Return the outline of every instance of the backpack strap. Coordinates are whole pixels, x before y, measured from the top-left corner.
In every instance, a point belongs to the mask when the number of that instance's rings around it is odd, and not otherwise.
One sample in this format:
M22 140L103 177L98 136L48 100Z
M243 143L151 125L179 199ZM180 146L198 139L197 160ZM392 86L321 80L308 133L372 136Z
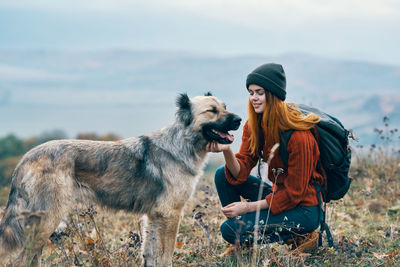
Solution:
M263 159L263 148L265 139L264 136L262 128L260 126L259 133L259 137L258 154L259 159L258 160L258 179L259 177L262 181L261 168L261 162Z
M332 235L328 226L325 220L326 214L326 202L324 202L324 210L322 206L321 193L325 200L326 191L324 188L315 182L313 184L317 192L317 196L320 208L319 213L320 230L319 233L319 246L322 246L322 235L325 230L326 233L329 247L333 247L333 240ZM291 129L281 133L280 140L279 154L284 165L288 168L288 157L289 157L287 149L288 143L291 136L293 132L293 129Z
M324 202L324 209L322 209L322 206L321 193L324 197L326 193L326 190L321 186L315 182L313 184L317 192L317 196L319 205L320 206L319 215L320 224L319 239L318 245L322 247L322 237L324 230L326 233L329 247L333 247L333 238L330 230L327 224L325 219L326 215L326 202Z
M289 157L287 150L288 143L292 134L294 130L292 129L288 129L290 130L283 131L280 135L280 139L279 154L285 166L288 167L288 155Z

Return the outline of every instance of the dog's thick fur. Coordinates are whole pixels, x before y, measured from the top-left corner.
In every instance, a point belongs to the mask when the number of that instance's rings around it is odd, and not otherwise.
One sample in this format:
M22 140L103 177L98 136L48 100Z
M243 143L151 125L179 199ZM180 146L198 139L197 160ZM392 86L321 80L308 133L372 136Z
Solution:
M233 139L226 132L239 128L240 118L236 115L227 111L223 103L209 94L189 99L185 93L177 98L176 122L160 131L136 138L130 138L116 142L87 141L83 140L65 140L51 141L36 147L26 153L17 166L13 174L12 186L7 206L0 224L0 260L10 251L23 247L17 263L23 266L34 266L39 264L43 246L61 221L68 213L76 201L95 201L107 207L146 215L142 248L144 266L172 266L173 251L183 206L193 192L206 160L206 144L211 141L222 143L230 143ZM26 246L27 238L26 228L32 225L32 218L38 218L33 234L33 242L27 250Z

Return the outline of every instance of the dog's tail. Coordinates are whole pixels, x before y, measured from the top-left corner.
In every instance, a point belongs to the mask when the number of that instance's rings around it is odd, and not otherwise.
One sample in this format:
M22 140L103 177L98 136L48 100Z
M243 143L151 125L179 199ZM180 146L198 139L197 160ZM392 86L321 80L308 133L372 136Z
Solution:
M10 193L8 202L6 208L3 213L3 217L0 222L0 258L4 258L4 255L8 254L14 250L18 247L22 245L22 241L24 232L19 219L23 213L22 211L26 209L26 201L19 197L20 191L16 185L16 180L13 176L13 181ZM15 171L13 175L15 175Z

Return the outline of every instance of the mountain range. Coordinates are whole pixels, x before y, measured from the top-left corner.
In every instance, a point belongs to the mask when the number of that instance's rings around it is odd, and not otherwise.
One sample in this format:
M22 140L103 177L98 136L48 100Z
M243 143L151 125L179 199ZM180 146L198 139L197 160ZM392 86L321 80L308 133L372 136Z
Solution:
M81 133L96 132L102 134L111 132L122 137L136 136L160 129L173 121L175 110L175 97L182 92L194 96L210 91L225 102L230 110L245 118L248 94L245 87L245 80L248 73L261 64L268 62L275 62L283 65L286 73L287 83L287 101L312 105L340 119L346 128L351 129L359 140L358 144L367 145L376 143L379 139L374 128L384 129L383 117L388 116L389 124L385 129L396 129L400 124L400 66L357 61L346 61L294 53L277 56L249 55L223 57L214 55L172 52L119 50L103 51L6 50L2 49L0 55L0 136L12 133L22 137L27 137L58 129L64 131L69 138ZM237 130L235 138L240 138L241 132Z

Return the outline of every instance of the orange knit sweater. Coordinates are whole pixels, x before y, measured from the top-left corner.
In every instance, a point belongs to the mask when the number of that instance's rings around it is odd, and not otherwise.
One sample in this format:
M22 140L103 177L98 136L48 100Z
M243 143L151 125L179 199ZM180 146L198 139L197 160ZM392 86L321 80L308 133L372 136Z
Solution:
M282 168L285 173L278 175L273 189L274 193L266 196L266 199L273 214L278 214L286 210L290 210L298 205L309 206L318 205L316 190L310 181L312 177L318 184L323 184L323 178L321 174L316 171L316 168L320 153L315 138L308 129L307 131L293 131L287 147L289 156L288 161L288 167L286 168L281 159L277 149L268 169L268 179L274 183L275 179L273 172L274 169ZM250 130L248 126L248 121L243 127L242 143L239 152L235 155L240 165L240 173L236 180L225 166L225 173L228 180L231 184L236 185L245 182L252 169L257 163L258 158L251 155L249 150L250 136ZM268 159L271 147L264 145L263 149L264 161Z

